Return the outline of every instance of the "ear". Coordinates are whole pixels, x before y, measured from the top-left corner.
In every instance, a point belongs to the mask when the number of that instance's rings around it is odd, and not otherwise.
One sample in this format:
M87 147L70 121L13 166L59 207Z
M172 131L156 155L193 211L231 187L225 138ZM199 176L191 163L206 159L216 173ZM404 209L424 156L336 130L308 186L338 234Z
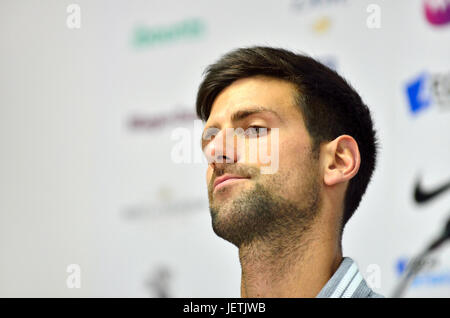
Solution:
M358 145L354 138L348 135L342 135L325 145L324 162L324 181L326 185L331 186L348 181L356 175L359 169L361 160Z

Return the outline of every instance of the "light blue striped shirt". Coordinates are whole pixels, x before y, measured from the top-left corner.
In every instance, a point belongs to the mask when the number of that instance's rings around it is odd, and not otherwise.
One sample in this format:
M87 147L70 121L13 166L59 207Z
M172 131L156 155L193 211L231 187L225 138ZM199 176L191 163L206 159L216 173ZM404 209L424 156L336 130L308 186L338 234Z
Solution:
M325 285L316 297L319 298L383 298L383 296L374 292L367 284L354 261L348 257L344 257L342 262L335 273Z

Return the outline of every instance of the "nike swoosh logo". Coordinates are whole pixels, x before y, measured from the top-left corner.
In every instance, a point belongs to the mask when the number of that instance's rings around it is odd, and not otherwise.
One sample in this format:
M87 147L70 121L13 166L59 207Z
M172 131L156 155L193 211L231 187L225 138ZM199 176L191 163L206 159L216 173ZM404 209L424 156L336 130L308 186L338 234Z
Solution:
M419 177L415 184L414 195L415 202L419 204L423 204L427 202L436 197L447 190L450 189L450 181L434 189L428 190L424 190L421 184L421 181Z

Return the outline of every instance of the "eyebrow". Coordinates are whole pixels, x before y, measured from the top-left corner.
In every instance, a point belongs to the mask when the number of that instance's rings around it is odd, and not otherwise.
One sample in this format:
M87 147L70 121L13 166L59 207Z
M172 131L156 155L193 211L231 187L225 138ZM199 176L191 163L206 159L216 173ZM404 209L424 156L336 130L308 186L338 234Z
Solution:
M232 122L234 122L242 120L254 114L260 113L267 112L274 114L281 122L282 120L278 113L270 109L260 106L254 106L254 107L242 110L240 110L232 114L231 119Z
M246 109L237 111L231 115L231 121L234 123L238 121L240 121L252 115L260 113L270 113L274 115L282 122L284 122L284 121L280 116L278 113L273 110L266 108L262 106L253 106ZM203 143L204 141L204 134L202 133L201 142L201 146L203 150L204 147ZM205 128L205 130L207 129L216 127L215 125L211 125L210 127Z

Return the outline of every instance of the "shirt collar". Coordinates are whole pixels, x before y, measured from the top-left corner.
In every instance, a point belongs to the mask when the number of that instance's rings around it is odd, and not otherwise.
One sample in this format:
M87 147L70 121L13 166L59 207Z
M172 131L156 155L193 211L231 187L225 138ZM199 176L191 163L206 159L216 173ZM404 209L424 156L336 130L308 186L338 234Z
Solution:
M339 267L330 279L325 285L316 297L319 298L342 298L369 297L373 292L367 285L356 264L350 257L344 257Z

